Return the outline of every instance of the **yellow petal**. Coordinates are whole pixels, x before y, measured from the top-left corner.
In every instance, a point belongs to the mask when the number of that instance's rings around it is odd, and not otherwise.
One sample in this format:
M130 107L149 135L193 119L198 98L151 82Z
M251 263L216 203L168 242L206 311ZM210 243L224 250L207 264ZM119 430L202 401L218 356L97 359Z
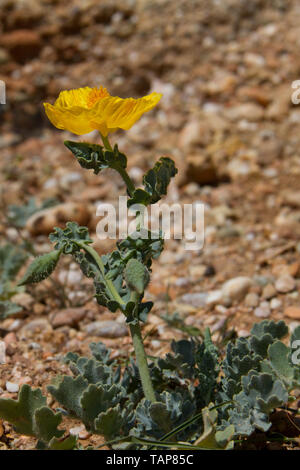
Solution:
M88 107L87 105L89 97L93 89L89 87L85 87L76 89L67 90L60 92L59 96L55 102L54 107L67 108L75 106L86 108Z
M80 135L86 134L90 132L95 129L91 123L88 118L88 113L80 107L73 107L69 110L56 107L48 103L44 103L45 111L47 116L51 122L54 126L60 129L67 130L75 134Z
M92 110L94 116L93 121L98 123L98 120L102 120L106 123L108 130L112 129L121 128L126 130L130 129L135 122L145 113L154 108L163 95L156 93L151 93L151 94L138 99L130 98L124 99L117 97L108 97L96 103Z

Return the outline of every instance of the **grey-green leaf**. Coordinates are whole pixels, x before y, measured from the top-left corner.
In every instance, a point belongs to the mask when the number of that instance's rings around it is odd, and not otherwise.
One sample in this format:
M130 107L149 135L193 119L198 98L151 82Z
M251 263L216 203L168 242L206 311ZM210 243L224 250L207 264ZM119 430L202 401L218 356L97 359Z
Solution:
M150 276L148 271L146 267L141 262L136 259L130 259L127 264L125 270L125 280L128 287L139 294L143 293L150 280Z
M54 250L54 251L38 257L34 260L28 268L27 271L21 280L18 285L22 285L39 282L45 279L51 275L55 268L58 262L61 252L60 250Z

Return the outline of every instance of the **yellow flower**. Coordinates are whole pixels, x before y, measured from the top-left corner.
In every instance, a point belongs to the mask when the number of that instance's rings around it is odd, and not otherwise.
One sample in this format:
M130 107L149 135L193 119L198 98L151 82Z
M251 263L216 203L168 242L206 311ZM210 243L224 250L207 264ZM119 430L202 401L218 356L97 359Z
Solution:
M45 111L49 119L55 127L67 130L75 134L80 135L86 134L94 130L98 130L105 137L111 132L115 131L119 128L126 130L130 129L135 122L145 113L151 110L158 103L162 96L161 94L155 92L138 99L130 98L123 99L118 97L111 96L106 89L102 87L96 88L85 87L77 89L62 91L53 106L49 103L44 103Z

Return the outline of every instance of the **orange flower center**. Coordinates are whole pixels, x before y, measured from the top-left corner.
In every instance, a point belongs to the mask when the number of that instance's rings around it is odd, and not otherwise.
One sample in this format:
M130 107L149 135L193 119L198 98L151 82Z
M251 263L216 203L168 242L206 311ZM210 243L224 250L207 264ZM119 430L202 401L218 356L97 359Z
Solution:
M98 88L93 88L89 94L87 101L87 105L89 108L93 107L96 102L106 97L110 96L110 95L106 88L105 88L101 86Z

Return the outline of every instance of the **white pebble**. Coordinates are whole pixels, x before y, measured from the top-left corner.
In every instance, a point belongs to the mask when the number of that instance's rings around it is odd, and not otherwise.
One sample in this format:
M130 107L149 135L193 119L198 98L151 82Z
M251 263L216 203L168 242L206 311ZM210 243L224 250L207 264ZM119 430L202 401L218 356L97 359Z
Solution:
M6 384L6 390L11 393L15 393L18 392L19 388L19 385L15 383L7 381Z

